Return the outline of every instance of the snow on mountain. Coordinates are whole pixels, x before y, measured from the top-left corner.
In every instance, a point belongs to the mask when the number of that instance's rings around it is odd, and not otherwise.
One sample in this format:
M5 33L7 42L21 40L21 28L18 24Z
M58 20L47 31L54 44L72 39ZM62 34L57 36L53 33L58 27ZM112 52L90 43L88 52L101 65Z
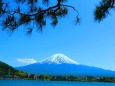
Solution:
M110 76L114 77L113 76L115 77L115 71L112 71L99 68L95 67L88 66L79 64L80 65L77 65L78 63L72 60L66 56L62 54L56 54L52 56L48 58L47 58L44 60L40 62L32 64L25 66L15 68L18 70L27 72L31 74L36 74L40 75L44 74L55 75L63 75L61 76L65 75L68 76L66 75L81 76Z
M50 57L45 59L40 62L42 64L46 63L49 64L60 64L64 63L71 64L79 64L73 60L62 54L55 54Z

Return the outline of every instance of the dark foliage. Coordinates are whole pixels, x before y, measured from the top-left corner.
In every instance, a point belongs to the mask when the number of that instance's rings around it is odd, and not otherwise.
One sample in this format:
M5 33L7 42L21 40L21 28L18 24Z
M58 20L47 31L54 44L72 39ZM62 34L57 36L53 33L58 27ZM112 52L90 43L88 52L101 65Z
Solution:
M98 7L97 5L94 13L94 16L96 21L100 21L104 19L104 18L108 16L109 13L110 15L110 10L115 8L114 4L115 6L115 0L103 0L99 3Z
M0 61L0 76L9 75L9 74L14 75L17 70L16 70L12 67L7 64L5 64L5 63Z
M14 4L13 8L12 8L8 5L11 4L4 1L5 0L0 0L0 16L1 16L3 31L4 29L7 30L14 31L16 29L20 26L23 25L25 25L28 30L27 29L28 33L27 31L28 34L32 33L33 29L37 28L42 31L43 27L46 25L48 18L51 18L52 22L51 21L51 25L56 26L60 18L61 18L67 15L68 13L68 8L70 8L74 10L75 11L76 11L77 20L75 21L79 22L78 19L79 19L78 17L79 15L76 9L72 6L64 4L67 0L54 0L55 4L51 4L51 1L53 0L19 0L11 1L12 6Z
M17 70L5 63L0 61L0 77L5 77L6 75L10 75L14 76L15 75L19 76L23 78L23 77L27 76L27 73L20 71Z
M23 25L25 25L26 30L27 28L27 33L30 34L32 33L33 29L38 28L41 32L44 26L46 26L47 22L47 21L50 17L51 21L51 25L56 26L58 24L59 20L60 19L67 15L69 12L68 8L69 9L73 9L74 10L76 14L76 18L75 18L77 23L79 23L80 22L78 10L74 8L74 6L66 4L66 1L68 0L54 0L55 3L50 3L53 1L51 0L9 0L9 2L8 2L4 0L0 0L0 17L1 25L3 30L8 30L13 31L17 29L19 27ZM97 21L102 21L109 13L110 15L110 10L115 8L115 0L101 0L101 2L96 7L94 13L94 19Z

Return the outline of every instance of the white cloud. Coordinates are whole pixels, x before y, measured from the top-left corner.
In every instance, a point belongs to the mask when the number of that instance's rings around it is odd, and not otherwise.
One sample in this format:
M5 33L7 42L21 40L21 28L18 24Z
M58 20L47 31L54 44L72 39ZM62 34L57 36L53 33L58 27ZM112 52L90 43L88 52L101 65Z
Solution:
M36 63L37 61L35 59L27 58L21 59L23 58L18 58L17 61L28 64Z

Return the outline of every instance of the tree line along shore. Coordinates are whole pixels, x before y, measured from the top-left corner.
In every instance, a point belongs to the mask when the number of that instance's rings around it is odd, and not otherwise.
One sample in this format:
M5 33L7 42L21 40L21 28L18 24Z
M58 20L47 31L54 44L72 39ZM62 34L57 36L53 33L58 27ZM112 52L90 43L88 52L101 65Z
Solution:
M43 80L58 81L74 81L89 82L115 82L115 77L101 77L103 76L99 77L89 76L84 76L80 77L68 75L67 76L63 76L59 75L57 76L45 74L43 75L29 74L28 73L17 70L11 66L9 66L9 65L5 63L0 61L0 80L10 79L11 80Z
M42 75L30 74L24 73L26 74L21 73L23 74L18 76L19 75L7 75L0 77L0 80L41 80L56 81L72 81L87 82L111 82L115 83L115 77L101 77L87 76L82 77L72 76L55 76L46 74Z

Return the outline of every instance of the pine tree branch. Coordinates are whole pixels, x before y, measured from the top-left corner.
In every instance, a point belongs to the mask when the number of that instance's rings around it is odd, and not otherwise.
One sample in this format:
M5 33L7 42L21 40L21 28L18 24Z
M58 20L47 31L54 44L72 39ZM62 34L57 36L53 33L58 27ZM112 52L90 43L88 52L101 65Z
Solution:
M111 7L111 8L115 8L114 3L115 5L115 0L111 0L111 4L112 2Z
M69 7L76 11L78 14L77 16L79 16L79 14L78 10L75 9L75 7L68 5L60 5L62 6Z
M79 12L72 6L68 5L63 5L61 4L61 0L56 0L58 1L57 4L57 5L52 6L44 10L42 10L39 12L33 14L29 14L23 13L16 11L12 11L8 12L10 11L6 11L4 12L11 15L18 14L28 16L35 16L41 14L43 14L50 11L56 12L57 11L62 7L60 6L69 7L76 11L78 14L79 16Z

